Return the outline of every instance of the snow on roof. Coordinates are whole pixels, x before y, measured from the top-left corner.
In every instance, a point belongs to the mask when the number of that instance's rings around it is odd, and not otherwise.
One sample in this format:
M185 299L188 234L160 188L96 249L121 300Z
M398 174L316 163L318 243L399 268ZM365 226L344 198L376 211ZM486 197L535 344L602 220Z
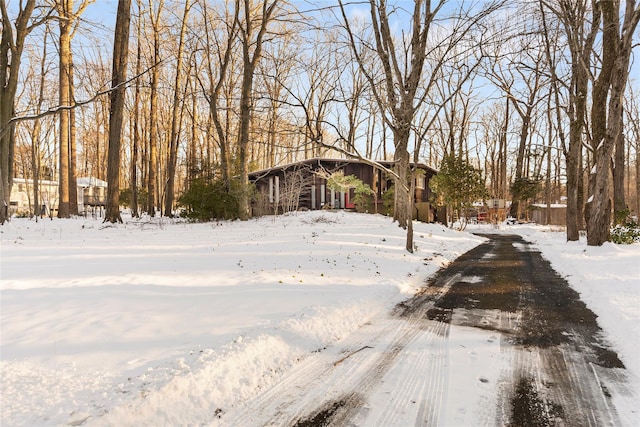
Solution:
M107 182L94 177L83 177L77 179L77 185L83 187L107 187Z

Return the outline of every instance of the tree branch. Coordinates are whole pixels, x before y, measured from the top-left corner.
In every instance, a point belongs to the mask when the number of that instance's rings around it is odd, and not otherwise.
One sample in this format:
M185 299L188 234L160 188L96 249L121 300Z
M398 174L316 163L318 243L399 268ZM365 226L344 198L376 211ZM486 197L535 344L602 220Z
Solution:
M25 121L36 120L52 115L54 115L62 111L75 109L91 103L100 97L109 94L123 86L127 86L132 82L144 75L154 68L162 63L161 61L149 67L139 74L117 85L106 90L100 91L95 94L90 98L82 101L75 102L71 105L64 105L53 107L41 113L12 117L0 130L0 138L4 137L11 127L17 123Z

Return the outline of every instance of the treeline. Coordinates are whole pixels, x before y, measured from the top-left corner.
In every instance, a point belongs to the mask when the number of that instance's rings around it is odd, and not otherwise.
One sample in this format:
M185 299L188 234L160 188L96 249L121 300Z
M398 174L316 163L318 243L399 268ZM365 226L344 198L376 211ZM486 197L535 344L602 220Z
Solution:
M120 193L124 190L134 215L174 215L179 199L209 187L238 201L234 214L245 220L250 214L248 172L317 156L342 156L395 161L395 218L407 231L407 250L412 250L410 217L415 176L410 164L420 162L439 168L442 161L463 162L477 169L491 198L512 200L512 216L519 216L526 201L567 202L567 240L578 240L580 230L587 229L589 244L598 245L608 240L611 222L623 223L631 211L640 212L638 146L640 139L639 101L629 74L640 11L637 1L543 0L464 2L393 1L347 2L263 0L119 0L116 28L103 28L94 12L109 7L86 0L0 0L3 26L0 59L1 199L8 205L13 176L59 181L60 218L73 215L77 175L109 180L111 221L119 220ZM1 209L0 222L7 220L7 209Z

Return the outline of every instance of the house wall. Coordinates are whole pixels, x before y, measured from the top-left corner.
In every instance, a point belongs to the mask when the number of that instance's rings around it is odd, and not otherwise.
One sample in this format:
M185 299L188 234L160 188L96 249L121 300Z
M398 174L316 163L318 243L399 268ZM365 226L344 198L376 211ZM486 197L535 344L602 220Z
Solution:
M313 159L304 162L300 162L286 167L259 172L250 178L258 192L262 194L261 201L254 206L254 213L257 215L274 213L276 209L282 213L282 207L276 197L275 182L278 181L282 189L285 182L285 174L292 174L296 172L302 172L306 176L302 181L298 203L298 209L307 209L314 210L330 208L345 209L352 209L357 208L353 202L354 198L354 190L343 193L329 189L325 178L314 173L320 169L330 173L342 170L345 176L353 175L371 187L375 193L374 200L378 203L374 206L363 207L363 209L372 212L384 213L383 195L393 184L393 180L388 177L386 173L368 164L337 159ZM420 209L417 208L415 217L423 221L432 221L434 216L429 203L431 194L428 184L430 178L435 175L435 171L425 170L416 187L415 198L416 204L420 203Z
M58 208L58 199L59 195L58 182L54 181L42 180L39 183L39 206L36 210L33 205L33 181L20 178L14 178L10 198L10 214L28 214L31 212L36 212L40 215L56 215ZM83 213L86 206L103 206L106 199L106 187L98 186L85 187L81 185L77 185L77 197L78 213Z

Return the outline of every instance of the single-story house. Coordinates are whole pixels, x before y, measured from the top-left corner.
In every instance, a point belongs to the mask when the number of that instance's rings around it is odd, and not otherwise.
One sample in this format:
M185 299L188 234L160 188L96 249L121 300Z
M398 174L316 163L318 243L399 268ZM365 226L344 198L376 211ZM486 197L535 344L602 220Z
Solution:
M341 209L356 209L364 212L387 213L384 204L384 195L393 185L393 178L381 168L357 159L314 158L250 173L248 178L254 185L260 197L258 202L253 206L255 214L276 213L296 210ZM430 203L432 193L428 184L437 171L423 164L418 164L418 168L421 172L416 179L416 187L414 197L416 209L414 217L422 221L429 222L434 221L434 213ZM354 176L370 187L374 193L366 206L356 206L356 196L354 188L342 191L327 187L327 179L335 172L341 172L346 176ZM378 164L390 170L393 166L393 162L379 160Z

